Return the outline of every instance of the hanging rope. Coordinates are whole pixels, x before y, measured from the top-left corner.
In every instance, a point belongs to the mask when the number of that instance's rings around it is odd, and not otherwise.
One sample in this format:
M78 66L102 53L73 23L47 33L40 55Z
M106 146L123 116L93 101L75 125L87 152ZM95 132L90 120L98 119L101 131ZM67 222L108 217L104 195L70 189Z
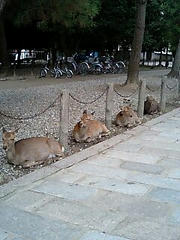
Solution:
M91 104L97 101L107 92L107 88L106 88L101 95L100 95L95 99L91 101L87 102L82 101L73 96L71 93L69 94L72 99L77 102L81 104L88 105L86 104Z
M40 112L38 113L33 114L35 115L24 117L18 117L10 115L7 114L2 112L3 111L0 111L0 115L7 118L15 120L27 120L32 119L41 115L51 108L51 106L52 108L58 99L59 99L60 95L58 95L58 96L50 105Z
M124 98L128 98L134 95L138 92L138 86L137 88L132 94L128 95L123 95L120 93L114 88L114 92L119 96Z

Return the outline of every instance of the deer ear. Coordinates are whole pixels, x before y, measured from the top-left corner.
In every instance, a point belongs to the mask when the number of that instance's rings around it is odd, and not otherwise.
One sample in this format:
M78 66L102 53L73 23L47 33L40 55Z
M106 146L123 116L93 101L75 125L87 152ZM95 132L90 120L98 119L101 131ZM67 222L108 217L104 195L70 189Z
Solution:
M13 131L16 133L19 131L20 127L18 128L17 128Z
M91 112L91 115L94 115L95 113L95 111Z
M3 133L7 132L4 127L2 129Z
M127 112L129 111L129 107L127 105L125 108L124 106L124 111Z
M87 114L87 110L85 110L84 109L83 114Z

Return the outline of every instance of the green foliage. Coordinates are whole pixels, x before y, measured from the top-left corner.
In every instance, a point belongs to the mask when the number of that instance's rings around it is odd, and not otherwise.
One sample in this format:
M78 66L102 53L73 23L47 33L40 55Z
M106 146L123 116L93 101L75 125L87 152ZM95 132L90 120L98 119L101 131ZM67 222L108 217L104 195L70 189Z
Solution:
M156 50L160 50L168 46L169 44L174 48L179 38L180 29L180 25L179 26L178 22L180 23L180 16L178 12L180 8L180 1L178 0L152 0L148 2L147 9L146 24L144 40L143 49L152 51Z
M111 45L111 48L116 47L116 49L118 44L127 46L131 44L134 29L135 19L135 4L134 0L101 0L101 9L95 19L96 24L95 25L94 31L92 33L92 39L94 39L94 41L97 41L96 38L98 35L98 38L101 42L101 46L105 48L109 48Z
M16 24L20 26L35 23L40 29L47 30L51 30L51 26L58 24L65 27L70 28L74 26L84 27L88 27L93 25L93 18L98 12L100 5L98 0L50 0L52 1L46 0L22 0L18 2L20 3L17 14L15 18Z
M4 15L6 19L6 24L12 26L14 24L16 29L18 27L22 32L26 28L32 29L36 31L50 33L51 36L50 41L59 42L60 45L63 37L65 43L71 43L72 47L80 45L82 48L113 49L120 45L128 50L132 42L135 24L135 15L136 9L134 0L17 0L8 0ZM159 50L165 48L170 44L173 50L174 50L179 38L180 32L180 13L179 15L180 4L180 0L148 0L146 15L146 23L143 49L147 51Z

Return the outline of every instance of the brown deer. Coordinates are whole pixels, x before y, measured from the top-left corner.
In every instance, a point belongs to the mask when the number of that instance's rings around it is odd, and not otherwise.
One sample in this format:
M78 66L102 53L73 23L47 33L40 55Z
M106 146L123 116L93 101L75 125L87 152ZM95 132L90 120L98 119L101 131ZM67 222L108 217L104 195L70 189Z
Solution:
M116 118L115 122L117 126L126 127L132 127L136 125L141 123L141 121L139 117L138 119L137 113L129 106L124 106L126 107L122 107L120 111L116 116Z
M81 117L81 121L92 120L94 119L94 115L95 111L94 111L90 113L88 113L86 109L85 111L84 109L83 114Z
M158 102L151 96L147 96L146 101L144 103L144 114L149 114L151 115L156 113L160 111L160 106Z
M95 113L88 114L86 110L85 110L81 118L81 122L80 120L75 126L72 133L74 138L76 142L90 142L96 139L97 138L101 138L101 136L104 136L109 134L110 132L105 125L101 121L95 120L93 118L93 114Z
M3 148L6 152L6 155L9 163L11 163L15 165L21 165L25 168L30 167L44 163L48 162L56 157L60 157L63 156L64 148L60 143L53 139L46 137L34 137L20 140L16 142L15 141L15 133L16 131L7 132L4 128L2 137L3 141Z

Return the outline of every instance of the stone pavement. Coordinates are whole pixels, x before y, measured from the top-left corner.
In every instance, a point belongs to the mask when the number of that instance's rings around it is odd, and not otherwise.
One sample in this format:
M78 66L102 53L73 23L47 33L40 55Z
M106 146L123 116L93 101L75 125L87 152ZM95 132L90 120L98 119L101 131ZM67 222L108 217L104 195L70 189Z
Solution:
M0 192L0 240L180 240L180 108L172 111L124 133L62 160L50 166L43 168L1 187Z

